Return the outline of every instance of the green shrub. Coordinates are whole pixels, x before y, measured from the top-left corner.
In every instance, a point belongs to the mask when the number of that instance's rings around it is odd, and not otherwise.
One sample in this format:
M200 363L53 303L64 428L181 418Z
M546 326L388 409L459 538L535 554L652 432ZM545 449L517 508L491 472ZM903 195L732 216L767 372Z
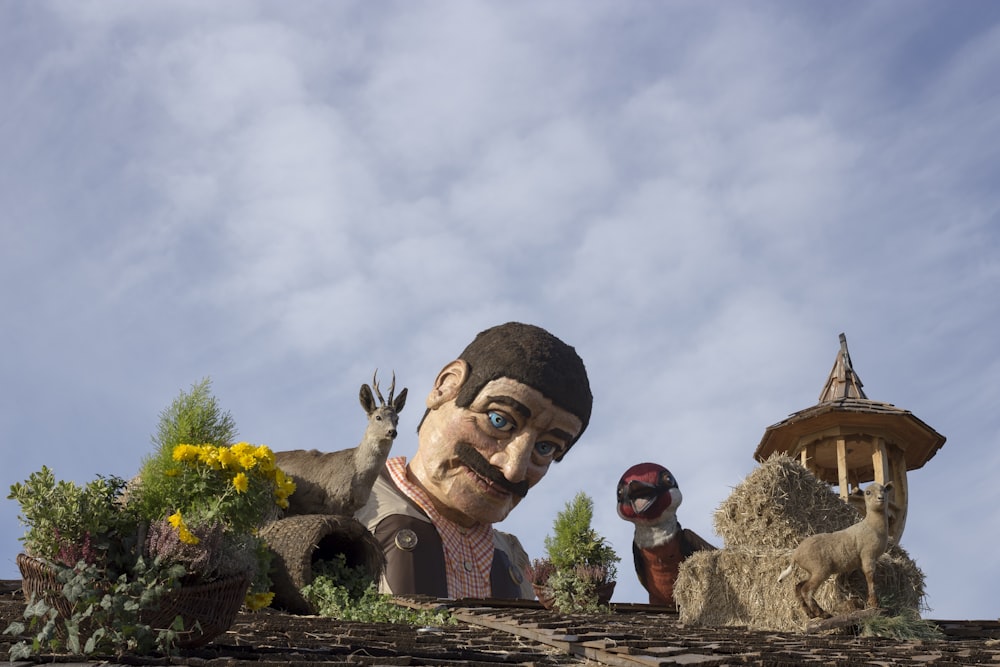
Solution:
M552 596L554 608L566 613L591 613L605 610L607 606L600 603L598 597L598 587L615 581L619 558L610 544L592 528L593 501L585 492L579 492L557 515L553 525L553 534L544 539L547 558L534 560L528 568L528 575L533 584L548 588Z
M72 567L79 561L113 566L120 563L136 544L136 516L123 505L121 497L126 483L119 477L101 477L82 486L70 481L56 480L52 471L44 465L40 471L32 473L26 481L13 484L7 499L16 500L20 506L19 520L27 529L20 539L29 555Z
M572 570L581 565L604 568L604 581L613 581L617 573L617 564L620 560L610 544L592 528L593 510L593 501L585 492L579 492L557 515L553 525L553 535L545 537L544 543L548 558L557 570Z
M144 459L140 473L142 484L137 497L131 501L141 515L151 521L162 519L164 508L180 508L191 489L182 489L170 478L177 466L174 456L174 449L179 445L209 445L224 447L234 443L238 434L234 419L228 411L223 412L217 400L211 393L211 380L205 377L201 382L194 384L189 392L181 392L160 415L156 430L151 438L156 450Z
M412 609L393 603L391 596L378 593L376 584L363 566L352 567L347 564L345 554L338 554L334 560L319 561L313 564L313 582L301 589L303 595L317 610L317 614L348 621L397 623L420 626L437 626L455 623L448 612Z

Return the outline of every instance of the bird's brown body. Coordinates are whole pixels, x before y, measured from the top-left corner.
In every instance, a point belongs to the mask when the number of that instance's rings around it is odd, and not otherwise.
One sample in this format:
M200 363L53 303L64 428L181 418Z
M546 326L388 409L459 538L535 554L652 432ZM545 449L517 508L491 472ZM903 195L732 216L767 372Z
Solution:
M618 486L618 513L624 519L634 524L633 555L637 576L649 595L649 604L675 606L673 592L681 563L695 551L716 548L692 531L682 528L677 520L676 511L682 500L682 495L672 475L666 468L654 463L642 463L632 467L623 474Z

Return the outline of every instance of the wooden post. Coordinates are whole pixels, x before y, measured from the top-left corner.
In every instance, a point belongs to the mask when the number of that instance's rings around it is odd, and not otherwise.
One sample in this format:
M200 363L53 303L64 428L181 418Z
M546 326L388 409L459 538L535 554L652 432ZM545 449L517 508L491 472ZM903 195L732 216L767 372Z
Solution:
M894 540L898 544L905 527L908 505L907 469L904 451L897 446L891 446L890 451L890 459L892 470L892 477L893 487L890 506L894 515L890 522L890 535Z
M874 481L884 485L889 481L889 463L887 450L885 440L881 437L876 437L874 442L872 455L873 459Z
M819 472L815 464L815 451L816 447L815 443L811 443L802 447L800 454L800 461L803 466L815 474Z
M849 493L849 487L847 461L847 453L846 440L842 437L837 439L837 458L839 489L840 496L846 503Z

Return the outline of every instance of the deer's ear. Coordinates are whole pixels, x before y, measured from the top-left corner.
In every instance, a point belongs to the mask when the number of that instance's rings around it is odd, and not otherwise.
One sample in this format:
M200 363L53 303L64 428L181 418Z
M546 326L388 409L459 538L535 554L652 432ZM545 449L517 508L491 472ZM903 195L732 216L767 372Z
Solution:
M407 396L407 388L403 388L399 395L393 400L392 406L397 414L401 412L405 404Z
M370 414L377 408L371 389L367 384L363 384L360 389L359 394L359 399L362 406L366 413L366 414Z
M427 409L434 409L447 402L454 399L465 382L469 373L469 367L467 362L463 360L455 360L444 367L439 373L435 380L434 385L427 399Z

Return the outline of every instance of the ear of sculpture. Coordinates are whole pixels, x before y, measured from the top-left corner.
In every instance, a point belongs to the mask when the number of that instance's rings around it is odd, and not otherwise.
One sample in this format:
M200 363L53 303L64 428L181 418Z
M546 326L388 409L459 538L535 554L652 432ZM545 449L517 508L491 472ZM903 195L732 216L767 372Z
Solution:
M407 396L407 388L403 388L399 395L392 401L392 406L394 410L397 414L401 412L405 404Z
M377 406L373 395L371 389L367 384L363 384L360 389L359 398L361 404L366 413L370 415L375 410Z
M427 399L427 409L432 410L454 399L465 382L469 375L469 367L467 362L463 360L454 360L441 370L436 378L432 389Z

